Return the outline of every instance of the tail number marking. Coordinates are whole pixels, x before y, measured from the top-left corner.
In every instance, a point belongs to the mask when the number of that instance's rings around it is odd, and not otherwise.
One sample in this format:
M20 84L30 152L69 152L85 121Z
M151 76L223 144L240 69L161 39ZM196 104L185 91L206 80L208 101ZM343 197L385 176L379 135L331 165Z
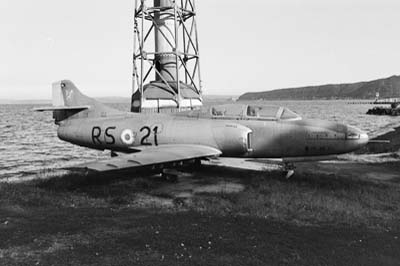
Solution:
M153 132L154 138L154 145L157 146L158 146L158 126L154 126L152 131L149 126L145 126L140 129L140 132L145 132L145 133L142 138L140 144L143 145L152 145L152 143L148 141L148 139L150 136L151 132Z
M110 127L107 127L104 133L103 140L105 144L110 145L115 144L115 138L112 134L111 131L116 129L115 125ZM91 137L92 135L92 140L93 144L99 144L99 145L103 144L103 143L100 138L102 133L101 127L96 126L92 128L92 132Z

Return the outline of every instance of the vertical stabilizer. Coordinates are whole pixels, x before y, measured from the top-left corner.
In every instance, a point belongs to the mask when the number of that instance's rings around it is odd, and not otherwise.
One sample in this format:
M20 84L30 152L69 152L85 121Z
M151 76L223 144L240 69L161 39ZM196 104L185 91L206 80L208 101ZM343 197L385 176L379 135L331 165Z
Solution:
M52 85L52 102L53 106L69 106L67 107L87 105L93 106L98 105L103 105L94 99L82 94L72 82L68 80L61 80L63 81L54 82Z
M101 103L94 99L82 94L72 82L68 80L64 80L52 83L52 107L35 108L36 111L53 111L53 117L57 125L62 120L77 118L84 118L105 117L124 113L120 111L109 107Z

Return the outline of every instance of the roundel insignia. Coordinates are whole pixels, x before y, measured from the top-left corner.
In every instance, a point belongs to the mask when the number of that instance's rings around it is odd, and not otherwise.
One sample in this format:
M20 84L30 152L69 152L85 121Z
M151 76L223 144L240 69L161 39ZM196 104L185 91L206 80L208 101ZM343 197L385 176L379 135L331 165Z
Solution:
M123 130L121 134L121 138L122 142L128 145L132 145L134 142L135 141L133 131L129 129L124 129L126 130Z

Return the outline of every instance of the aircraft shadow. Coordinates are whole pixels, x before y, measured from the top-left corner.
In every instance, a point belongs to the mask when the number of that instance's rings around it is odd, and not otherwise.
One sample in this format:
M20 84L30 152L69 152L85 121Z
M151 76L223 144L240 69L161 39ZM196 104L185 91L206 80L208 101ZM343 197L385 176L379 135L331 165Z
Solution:
M260 184L277 183L285 184L292 186L330 191L344 189L348 190L357 189L367 186L387 186L387 184L379 183L374 184L374 181L362 179L356 176L349 178L348 176L344 177L336 173L321 173L312 170L318 164L314 162L298 164L300 169L292 179L286 179L283 172L279 170L260 171L222 166L208 165L203 165L200 167L187 167L178 170L182 172L182 177L178 176L177 184L183 179L191 179L195 184L202 185L213 184L222 181L230 181L242 184L246 187L256 186ZM171 186L173 183L164 179L159 172L144 168L143 169L132 171L122 171L105 173L76 171L57 177L44 180L35 181L35 185L46 190L65 192L72 191L77 191L101 197L116 193L147 192L165 186ZM102 190L107 192L101 193Z

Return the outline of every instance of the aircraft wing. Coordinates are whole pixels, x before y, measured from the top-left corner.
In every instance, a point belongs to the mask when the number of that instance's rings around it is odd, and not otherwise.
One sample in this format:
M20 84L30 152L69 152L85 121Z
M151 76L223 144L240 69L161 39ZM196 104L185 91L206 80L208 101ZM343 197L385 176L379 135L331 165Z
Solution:
M107 159L82 164L72 167L75 168L82 168L102 172L106 171L119 170L168 163L170 163L188 160L218 156L222 153L220 150L210 147L201 145L177 144L175 145L169 144L167 145L163 145L147 147L135 147L135 150L139 150L139 152L129 154L125 154Z

